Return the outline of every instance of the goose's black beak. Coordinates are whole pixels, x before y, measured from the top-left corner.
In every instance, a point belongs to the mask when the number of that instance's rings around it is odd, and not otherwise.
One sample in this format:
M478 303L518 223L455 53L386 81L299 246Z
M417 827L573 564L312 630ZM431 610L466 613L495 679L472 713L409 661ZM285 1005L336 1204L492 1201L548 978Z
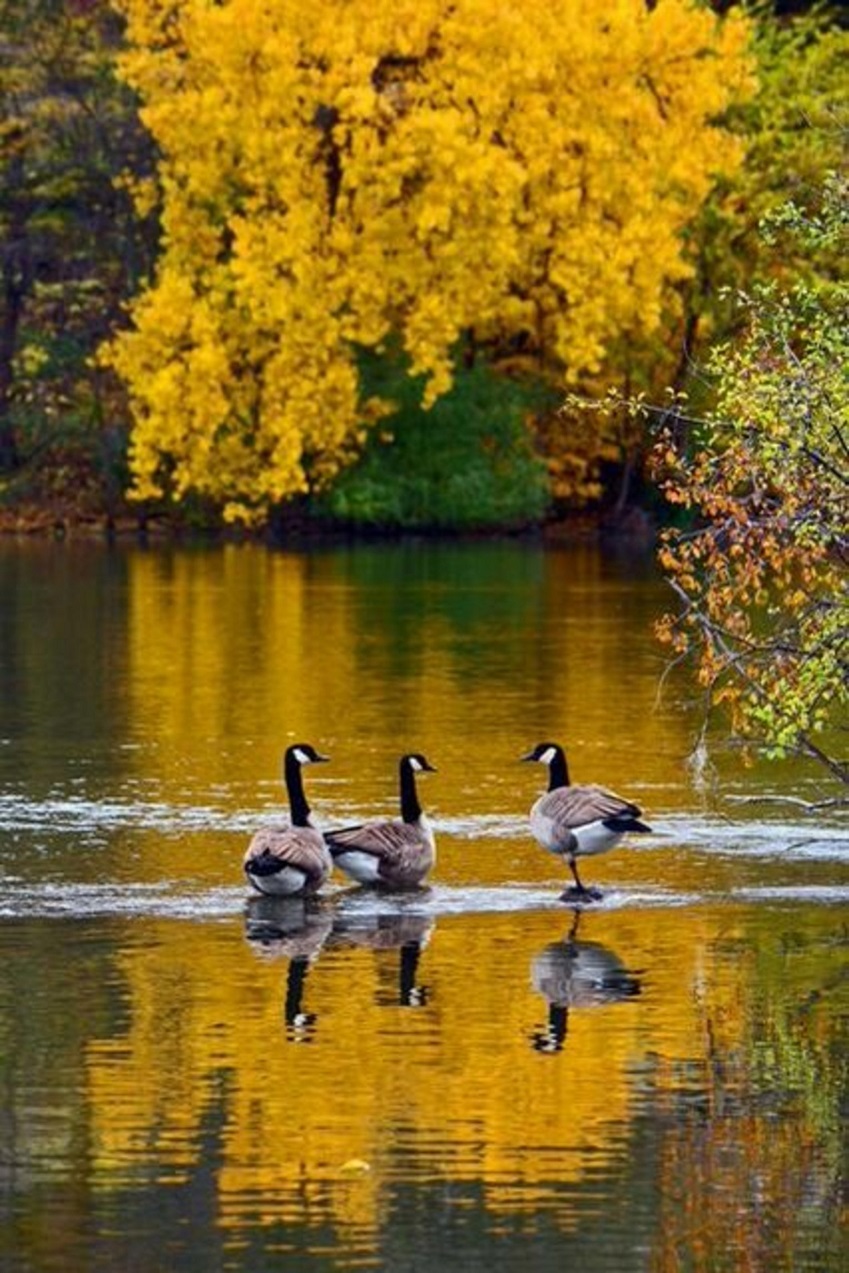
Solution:
M314 759L313 763L329 763L331 758L328 756L316 753Z
M536 758L533 751L530 752L518 758L519 762L533 762Z

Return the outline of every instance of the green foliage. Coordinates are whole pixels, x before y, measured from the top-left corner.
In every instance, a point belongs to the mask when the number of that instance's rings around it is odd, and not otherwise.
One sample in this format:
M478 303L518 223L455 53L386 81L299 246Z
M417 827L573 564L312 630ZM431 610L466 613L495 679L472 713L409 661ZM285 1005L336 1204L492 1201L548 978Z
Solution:
M409 529L516 527L541 519L549 502L545 466L535 454L525 418L532 405L542 405L543 392L500 377L484 366L457 373L453 389L428 410L421 408L422 380L409 377L400 361L369 357L361 363L366 392L393 400L397 410L377 429L370 432L362 457L338 476L330 490L315 505L318 514L360 526Z
M750 4L758 87L752 98L737 101L726 114L726 124L746 143L746 163L731 176L720 179L700 215L685 232L695 273L682 289L684 302L683 327L687 358L680 367L679 384L692 365L698 345L732 334L741 318L729 291L777 274L809 276L824 264L818 246L802 238L787 243L788 255L780 257L769 251L762 233L763 220L790 199L800 206L821 186L827 173L840 167L845 160L846 137L849 126L849 79L845 73L849 51L849 35L819 6L786 20L776 20L770 4Z

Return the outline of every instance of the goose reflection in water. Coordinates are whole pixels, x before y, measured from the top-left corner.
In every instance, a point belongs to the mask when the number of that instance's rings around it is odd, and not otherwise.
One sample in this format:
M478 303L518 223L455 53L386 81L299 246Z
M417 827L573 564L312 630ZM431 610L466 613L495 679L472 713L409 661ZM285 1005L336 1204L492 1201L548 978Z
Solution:
M564 1047L570 1010L598 1007L631 999L641 994L641 983L638 975L628 970L614 952L600 943L576 940L581 914L576 912L570 932L563 940L546 945L534 958L531 965L532 986L547 999L549 1006L548 1028L532 1033L531 1042L534 1049L546 1053L560 1052Z
M310 1042L317 1016L303 1010L303 997L309 969L318 957L333 928L333 917L331 912L314 899L301 896L291 897L260 896L248 900L244 934L258 956L268 959L288 959L284 1015L288 1036L295 1042Z
M368 948L377 951L398 951L397 981L391 995L379 996L379 1001L410 1007L425 1006L428 998L428 988L417 981L420 957L429 940L435 923L432 917L401 911L367 915L337 913L332 935L332 946Z

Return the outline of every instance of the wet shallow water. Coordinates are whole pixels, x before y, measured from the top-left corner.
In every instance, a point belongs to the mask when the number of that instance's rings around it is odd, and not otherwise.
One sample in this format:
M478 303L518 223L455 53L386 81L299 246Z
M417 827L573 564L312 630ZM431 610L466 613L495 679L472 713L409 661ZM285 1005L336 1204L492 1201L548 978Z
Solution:
M846 1266L844 1194L849 847L845 823L774 799L819 795L819 775L803 767L743 767L734 755L718 755L712 782L695 785L686 763L695 717L683 682L656 693L662 660L649 631L665 593L644 560L522 545L399 545L284 555L250 547L175 551L0 543L0 1081L0 1264L11 1270L356 1268L839 1269ZM305 776L316 815L329 825L394 810L397 754L421 749L440 771L419 784L438 834L439 858L430 889L393 899L334 882L314 906L249 897L238 866L250 832L280 817L279 759L284 746L305 738L333 760ZM641 802L654 833L586 865L604 900L580 911L560 901L564 874L528 837L525 818L544 773L515 759L543 736L567 742L574 778L601 781Z

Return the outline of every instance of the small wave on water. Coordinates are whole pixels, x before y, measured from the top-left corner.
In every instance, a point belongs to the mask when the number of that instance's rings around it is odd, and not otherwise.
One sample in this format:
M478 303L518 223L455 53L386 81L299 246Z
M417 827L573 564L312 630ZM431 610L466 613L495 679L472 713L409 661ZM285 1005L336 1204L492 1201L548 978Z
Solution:
M288 814L284 805L262 809L230 811L210 806L126 799L93 800L75 796L56 796L38 800L15 794L0 794L0 832L20 833L40 831L58 834L83 834L101 835L106 831L123 829L150 830L166 834L196 831L252 833L260 826L285 824ZM528 834L527 816L493 813L459 817L433 815L431 820L437 832L466 839L495 839L519 837ZM328 826L361 822L374 815L374 811L346 807L342 810L316 806L316 815L320 825ZM395 808L384 811L386 817L396 816Z
M145 801L110 799L92 800L81 797L50 797L38 801L12 794L0 794L0 831L21 832L40 830L53 833L94 834L113 829L131 828L172 833L195 830L234 831L254 829L257 823L257 813L235 813L200 805L178 805Z
M0 793L0 832L24 834L34 832L102 837L107 831L129 829L177 835L189 832L250 833L263 825L278 825L286 820L286 809L230 810L199 804L177 804L137 799L94 800L75 796L52 796L38 801L19 794ZM653 834L629 840L632 850L663 850L671 845L722 854L771 857L788 856L800 859L849 862L849 827L846 823L805 820L737 820L710 813L698 814L673 812L651 816ZM489 813L460 816L434 814L431 820L437 833L471 841L529 838L527 814ZM369 814L362 810L323 808L317 814L321 825L346 824L363 820Z
M573 899L564 899L558 890L541 886L484 886L450 887L437 885L411 896L396 896L351 889L339 897L338 906L344 906L346 916L372 916L403 911L432 917L539 910L573 910L582 905ZM798 885L790 886L741 887L724 890L680 891L642 886L613 888L605 891L601 899L583 904L592 913L633 909L684 908L719 902L790 902L816 904L836 904L849 902L849 886Z
M0 918L53 918L132 917L198 919L227 919L241 908L245 895L243 887L222 887L188 891L168 881L146 884L47 882L38 885L6 878L0 886Z
M655 835L649 847L661 848L671 840L678 847L722 855L849 863L849 825L819 825L810 821L737 821L715 815L694 816L683 814L671 814L654 822Z
M239 885L187 889L184 881L164 881L142 884L47 882L38 885L8 877L0 885L0 919L43 918L152 918L211 921L228 919L243 913L251 895ZM411 894L386 894L358 888L331 888L318 902L349 923L366 922L379 917L403 915L435 919L455 916L565 910L577 909L574 900L564 900L556 887L515 885L497 886L431 886ZM724 891L680 891L638 887L614 888L586 906L593 912L609 912L630 909L686 908L715 903L777 904L781 903L828 905L849 903L849 887L804 885L731 888Z
M562 888L539 885L509 884L501 886L450 886L434 885L409 895L383 894L364 889L349 889L339 896L337 907L344 910L346 918L371 917L400 911L434 918L458 915L575 909L575 901L563 901ZM695 904L700 900L699 894L642 888L631 889L610 889L601 899L587 904L592 911L621 909L625 907L680 907Z

